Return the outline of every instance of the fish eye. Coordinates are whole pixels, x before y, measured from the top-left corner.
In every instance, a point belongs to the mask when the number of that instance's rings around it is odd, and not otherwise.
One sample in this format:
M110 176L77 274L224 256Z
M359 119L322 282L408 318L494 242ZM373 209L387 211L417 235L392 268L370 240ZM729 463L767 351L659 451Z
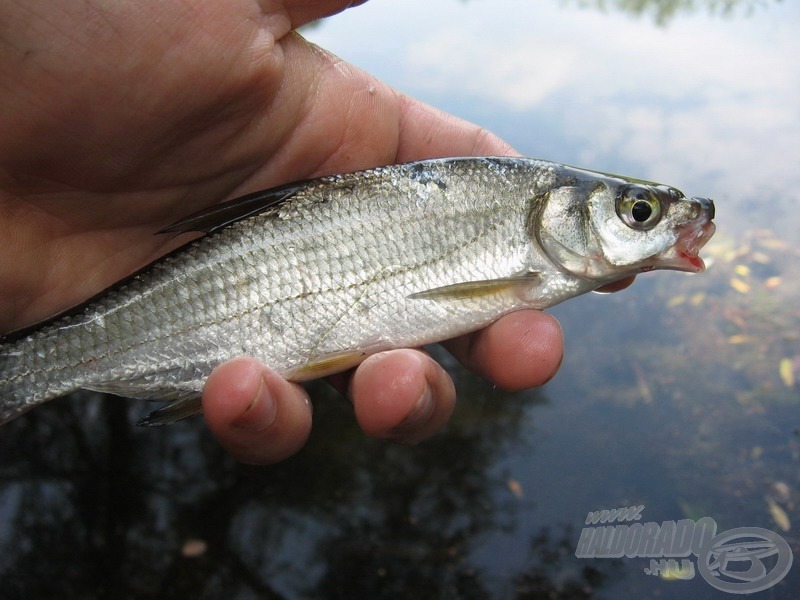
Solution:
M630 185L623 188L617 198L616 203L616 211L621 220L630 228L642 231L650 230L660 221L662 214L661 203L653 191L643 186Z

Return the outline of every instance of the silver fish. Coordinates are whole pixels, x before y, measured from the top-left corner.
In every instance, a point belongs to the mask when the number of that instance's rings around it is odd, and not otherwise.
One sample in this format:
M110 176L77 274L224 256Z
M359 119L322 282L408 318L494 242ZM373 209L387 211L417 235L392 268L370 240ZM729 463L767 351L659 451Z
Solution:
M198 396L212 368L239 354L257 357L289 380L302 381L341 371L382 350L432 343L482 328L502 315L523 308L542 309L633 274L660 268L699 272L705 267L697 252L714 232L712 200L686 197L674 188L527 158L489 157L428 160L296 183L253 194L197 213L163 230L179 234L198 231L207 233L111 288L86 305L23 334L8 336L0 347L0 423L8 421L36 405L81 388L171 403L142 422L160 425L199 412Z

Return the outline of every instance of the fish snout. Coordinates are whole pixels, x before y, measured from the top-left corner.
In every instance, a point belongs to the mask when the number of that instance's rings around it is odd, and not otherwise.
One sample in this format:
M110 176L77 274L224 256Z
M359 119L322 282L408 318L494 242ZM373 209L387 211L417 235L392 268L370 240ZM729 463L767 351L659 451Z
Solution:
M692 200L698 202L703 212L707 215L709 220L713 220L715 216L715 207L714 202L712 199L700 197L693 197Z

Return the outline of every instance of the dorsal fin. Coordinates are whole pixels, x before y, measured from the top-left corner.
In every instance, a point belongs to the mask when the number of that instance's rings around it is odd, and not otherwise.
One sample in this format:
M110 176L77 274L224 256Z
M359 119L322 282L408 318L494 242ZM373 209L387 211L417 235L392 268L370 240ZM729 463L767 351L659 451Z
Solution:
M188 216L162 229L157 233L175 233L180 234L190 232L210 233L237 221L253 216L278 205L288 200L307 185L309 181L301 181L249 194L208 208Z

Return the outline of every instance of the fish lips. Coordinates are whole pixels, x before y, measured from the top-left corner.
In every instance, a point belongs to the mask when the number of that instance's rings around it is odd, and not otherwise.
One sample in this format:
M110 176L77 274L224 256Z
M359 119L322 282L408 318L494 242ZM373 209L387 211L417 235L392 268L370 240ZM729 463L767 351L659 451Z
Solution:
M710 219L701 224L691 224L680 229L676 243L666 251L656 257L652 265L642 269L646 271L656 269L668 269L694 273L705 271L705 264L698 251L710 240L716 230L716 226ZM713 215L713 205L711 214Z
M716 227L712 220L715 216L715 206L713 200L706 198L694 197L690 200L698 206L699 218L679 228L676 243L667 250L654 257L653 262L642 268L642 272L657 269L668 269L694 273L705 271L705 263L699 255L699 250L706 244L716 231Z

